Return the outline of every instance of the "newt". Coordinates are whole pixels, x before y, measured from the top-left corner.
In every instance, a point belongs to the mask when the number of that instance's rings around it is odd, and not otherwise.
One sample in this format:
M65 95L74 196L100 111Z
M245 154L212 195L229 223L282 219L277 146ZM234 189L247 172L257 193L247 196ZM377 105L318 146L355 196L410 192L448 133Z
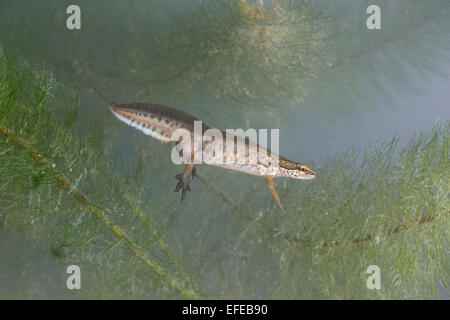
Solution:
M315 178L316 172L301 163L290 160L263 147L245 137L245 152L238 152L237 143L231 151L226 151L224 142L223 154L218 155L215 149L208 143L192 144L188 157L198 151L203 153L203 163L262 177L267 179L268 187L281 212L286 213L275 187L273 177L287 177L296 179L309 180ZM185 112L172 107L158 104L142 103L118 104L114 102L110 102L99 92L93 88L97 94L106 101L110 110L118 119L148 135L163 142L176 142L179 150L187 151L183 147L186 142L174 137L173 133L178 129L183 129L189 132L193 141L195 137L195 121L201 120ZM190 186L190 176L194 178L197 174L195 163L187 163L182 173L175 176L179 180L174 190L176 192L181 191L181 202L185 198L187 191L191 191ZM258 151L258 159L252 159L253 153L249 152L251 147ZM202 123L201 134L205 134L210 127ZM218 159L229 159L233 161L214 161ZM225 137L229 138L225 132L219 130ZM236 142L239 138L235 136L231 138Z

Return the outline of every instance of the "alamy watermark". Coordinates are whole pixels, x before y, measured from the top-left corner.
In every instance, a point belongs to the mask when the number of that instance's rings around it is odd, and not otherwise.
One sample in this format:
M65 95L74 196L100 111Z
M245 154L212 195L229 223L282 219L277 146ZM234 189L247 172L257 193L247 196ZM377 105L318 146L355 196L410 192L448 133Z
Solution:
M371 15L367 18L366 23L366 27L370 30L380 30L381 28L381 10L379 6L377 5L369 5L367 8L366 13Z
M66 13L70 15L68 17L66 20L66 25L67 29L72 30L80 30L81 28L81 10L79 6L77 5L69 5L66 10Z
M366 285L368 289L372 290L375 289L381 289L381 272L379 266L375 265L371 265L367 268L366 273L368 274L372 274L368 277Z
M178 141L171 153L171 159L174 164L199 164L203 163L221 165L230 165L241 164L252 165L265 164L266 166L277 167L279 158L279 129L270 129L270 144L271 150L267 149L268 135L268 129L257 129L250 128L244 131L243 129L228 129L224 132L215 128L209 128L204 131L202 121L194 121L194 132L183 128L178 128L172 132L171 140Z
M81 270L79 266L75 265L69 265L66 270L66 274L70 274L67 279L66 282L66 287L70 290L77 289L81 289Z

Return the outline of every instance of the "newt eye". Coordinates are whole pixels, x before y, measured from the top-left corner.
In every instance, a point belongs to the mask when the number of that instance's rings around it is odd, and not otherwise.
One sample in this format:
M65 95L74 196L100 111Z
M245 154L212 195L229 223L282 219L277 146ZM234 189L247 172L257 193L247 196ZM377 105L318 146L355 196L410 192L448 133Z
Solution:
M304 167L300 167L300 171L305 172L306 172L306 169Z

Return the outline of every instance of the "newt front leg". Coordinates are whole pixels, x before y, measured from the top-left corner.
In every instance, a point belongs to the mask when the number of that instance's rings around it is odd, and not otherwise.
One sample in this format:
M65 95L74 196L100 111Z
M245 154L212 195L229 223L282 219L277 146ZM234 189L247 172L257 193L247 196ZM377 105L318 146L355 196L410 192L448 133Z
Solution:
M183 172L184 173L179 174L175 176L179 181L176 186L174 190L174 192L178 192L181 188L182 190L182 194L181 201L183 201L186 195L187 191L191 191L190 186L190 180L189 176L192 172L192 176L195 177L196 175L196 169L194 164L187 164Z
M280 199L276 190L274 186L273 178L271 175L267 175L268 185L269 188L272 194L280 209L282 216L285 212L283 205L281 203Z

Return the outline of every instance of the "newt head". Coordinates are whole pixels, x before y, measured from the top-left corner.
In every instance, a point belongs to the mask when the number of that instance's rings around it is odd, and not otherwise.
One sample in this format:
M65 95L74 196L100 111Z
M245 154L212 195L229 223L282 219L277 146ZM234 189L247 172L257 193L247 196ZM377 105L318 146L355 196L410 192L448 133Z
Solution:
M279 176L289 177L291 178L305 180L310 180L316 178L316 172L305 165L289 160L280 156L279 163L279 167L280 171Z

